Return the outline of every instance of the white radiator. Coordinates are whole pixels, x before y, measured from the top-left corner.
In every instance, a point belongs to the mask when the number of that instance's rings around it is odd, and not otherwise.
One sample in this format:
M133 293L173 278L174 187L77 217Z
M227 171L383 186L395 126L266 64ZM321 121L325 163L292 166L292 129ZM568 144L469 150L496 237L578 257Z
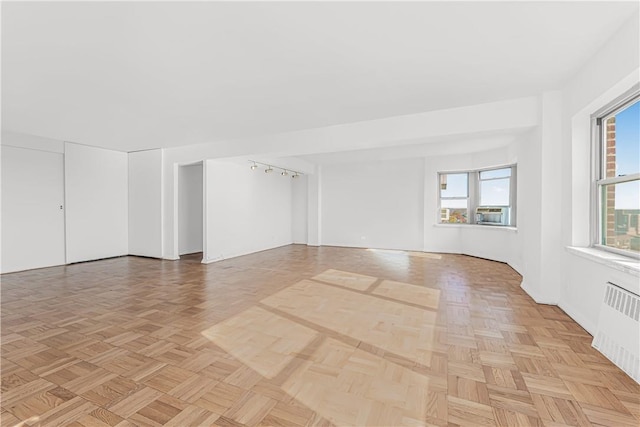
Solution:
M607 282L603 302L601 306L596 334L591 345L597 349L638 383L640 383L640 297L612 283Z

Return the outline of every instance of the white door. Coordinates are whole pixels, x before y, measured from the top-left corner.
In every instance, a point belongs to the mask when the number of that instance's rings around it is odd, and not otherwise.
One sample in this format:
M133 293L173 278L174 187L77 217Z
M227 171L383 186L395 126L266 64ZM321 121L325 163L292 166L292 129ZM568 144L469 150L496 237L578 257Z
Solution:
M64 212L63 208L64 198L64 167L62 154L7 146L2 146L1 158L2 162L1 185L2 209L1 266L2 273L65 264Z

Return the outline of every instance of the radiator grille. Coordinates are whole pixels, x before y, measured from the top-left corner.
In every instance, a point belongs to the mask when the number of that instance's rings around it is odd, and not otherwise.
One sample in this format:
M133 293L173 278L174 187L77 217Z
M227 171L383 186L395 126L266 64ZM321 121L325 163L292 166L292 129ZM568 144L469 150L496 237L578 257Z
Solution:
M640 297L612 283L607 283L599 318L597 332L592 343L593 347L597 349L636 381L640 383L640 325L639 319L640 315Z
M605 298L605 303L617 311L631 318L636 321L639 321L640 313L640 299L638 296L620 288L616 285L609 283L607 283Z

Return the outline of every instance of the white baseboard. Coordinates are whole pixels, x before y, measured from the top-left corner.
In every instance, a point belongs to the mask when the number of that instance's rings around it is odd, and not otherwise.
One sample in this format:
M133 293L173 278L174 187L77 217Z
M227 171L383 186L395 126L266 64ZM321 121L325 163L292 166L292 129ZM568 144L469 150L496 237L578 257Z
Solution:
M224 260L225 258L221 256L217 257L216 257L208 259L203 259L201 263L204 264L208 264Z
M519 274L524 277L523 271L521 267L515 263L507 262L508 265Z
M543 296L534 288L530 286L523 276L523 280L521 284L521 288L538 304L553 305L557 305L557 301L552 300L547 298Z
M523 279L521 287L537 304L556 305L566 313L570 317L590 334L593 336L596 330L596 324L583 315L567 302L563 301L558 302L547 299L543 297Z
M561 301L558 305L563 311L590 334L594 337L597 327L596 323L590 320L585 316L583 315L567 302Z
M246 251L242 251L235 253L219 255L219 256L206 259L203 259L202 263L207 264L229 259L252 254L291 245L291 242L286 242L288 243L277 244L277 246L270 247L266 247L254 248Z

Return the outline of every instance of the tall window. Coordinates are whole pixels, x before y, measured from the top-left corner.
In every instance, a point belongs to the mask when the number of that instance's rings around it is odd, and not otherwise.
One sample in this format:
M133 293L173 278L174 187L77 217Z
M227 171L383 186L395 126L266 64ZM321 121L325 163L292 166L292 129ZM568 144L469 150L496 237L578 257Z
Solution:
M443 173L439 175L440 191L440 221L444 223L468 223L469 197L469 180L468 173Z
M506 167L450 173L443 172L439 173L440 223L452 223L494 225L515 225L515 164Z
M604 248L629 255L640 257L640 230L639 226L640 206L640 99L637 95L612 107L608 112L596 118L596 133L598 137L599 168L596 178L598 228L595 244Z
M480 194L480 205L485 206L504 206L508 207L510 204L510 197L511 167L506 168L482 171L479 172Z

